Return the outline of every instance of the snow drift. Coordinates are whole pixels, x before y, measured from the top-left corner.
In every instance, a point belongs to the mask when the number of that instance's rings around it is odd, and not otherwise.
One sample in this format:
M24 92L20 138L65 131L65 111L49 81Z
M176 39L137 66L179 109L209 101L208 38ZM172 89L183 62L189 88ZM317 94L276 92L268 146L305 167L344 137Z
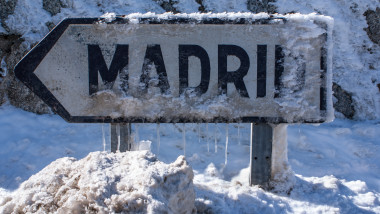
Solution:
M179 156L175 162L168 164L158 161L154 155L146 150L124 153L117 153L95 152L80 160L66 157L55 161L23 183L17 191L0 201L0 213L40 212L45 213L110 213L114 212L137 213L192 213L195 209L195 194L193 184L193 172L183 156Z

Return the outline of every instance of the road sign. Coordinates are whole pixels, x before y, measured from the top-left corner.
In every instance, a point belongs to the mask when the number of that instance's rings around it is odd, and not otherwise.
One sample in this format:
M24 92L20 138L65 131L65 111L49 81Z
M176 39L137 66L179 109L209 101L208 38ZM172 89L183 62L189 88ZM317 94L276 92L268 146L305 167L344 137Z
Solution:
M23 82L57 113L69 122L105 122L109 123L134 122L268 122L272 123L295 122L325 122L331 112L331 72L328 65L330 51L328 43L328 29L320 20L292 21L290 17L270 16L255 16L242 18L204 17L200 19L182 14L167 16L154 15L150 17L126 16L117 17L110 21L100 18L66 18L23 58L15 68L15 74Z

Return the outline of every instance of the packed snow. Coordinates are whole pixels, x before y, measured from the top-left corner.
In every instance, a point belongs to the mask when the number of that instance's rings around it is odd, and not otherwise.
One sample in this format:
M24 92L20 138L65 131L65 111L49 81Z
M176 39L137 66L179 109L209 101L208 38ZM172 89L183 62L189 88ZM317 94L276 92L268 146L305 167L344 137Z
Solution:
M193 185L195 196L195 207L199 213L300 213L305 212L322 213L380 213L380 143L380 121L355 121L336 119L334 122L317 126L313 125L291 125L282 127L283 132L287 130L289 167L288 180L276 189L264 190L256 186L248 186L249 164L250 124L228 124L228 149L225 151L226 139L226 124L161 124L158 130L156 124L133 124L133 130L137 132L133 137L141 150L149 150L156 155L157 160L144 160L155 165L168 167L186 152L186 159L194 174ZM0 111L0 140L2 147L0 158L0 209L4 209L16 200L10 200L30 191L25 189L26 185L37 181L38 171L47 172L54 165L66 161L71 163L70 169L85 163L93 163L93 165L78 167L83 168L94 166L93 174L103 167L105 172L85 185L92 185L104 178L113 176L131 166L120 165L118 169L110 174L104 174L111 167L105 160L109 157L116 157L114 163L121 164L122 157L136 160L145 156L154 157L150 152L132 152L124 157L122 154L110 154L109 125L93 124L69 124L56 115L37 115L8 106L1 106ZM149 186L137 189L144 197L150 196ZM127 180L137 178L136 174L124 173L122 177ZM103 152L102 126L105 134L106 152ZM83 172L84 177L88 170L73 172L73 174ZM83 190L72 189L73 195ZM86 162L86 157L90 153L91 161ZM160 146L158 146L157 131L160 137ZM121 180L112 184L124 185ZM151 202L160 200L152 196ZM280 151L279 155L286 155L285 151ZM225 152L229 161L225 164ZM107 196L103 194L102 199L106 200ZM157 187L156 191L165 191ZM17 203L23 204L21 198ZM217 150L213 149L215 143ZM136 173L142 172L136 169ZM155 207L151 204L146 206Z
M183 156L179 156L175 162L168 164L158 161L154 155L146 150L121 153L94 152L80 160L66 157L56 160L22 184L19 189L1 200L0 213L18 213L23 212L32 213L36 212L41 213L160 213L192 213L194 209L195 194L192 181L193 177L193 172Z

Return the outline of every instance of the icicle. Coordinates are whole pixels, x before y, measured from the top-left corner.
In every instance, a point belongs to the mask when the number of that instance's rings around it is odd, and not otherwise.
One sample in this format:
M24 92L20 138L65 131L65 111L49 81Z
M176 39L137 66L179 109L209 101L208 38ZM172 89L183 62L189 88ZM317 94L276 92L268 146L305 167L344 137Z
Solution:
M120 134L120 125L118 122L116 128L118 142L117 147L117 152L120 152L120 145L121 141Z
M197 123L198 135L198 141L199 145L201 141L201 134L200 129L200 125L201 124Z
M105 137L104 124L102 124L102 139L103 147L103 151L106 151L106 142Z
M206 135L205 133L207 144L207 152L211 152L209 150L209 145L208 132L208 123L206 123Z
M238 123L238 131L237 129L238 133L238 145L241 145L240 138L240 123Z
M157 146L158 144L157 151L157 157L159 155L160 147L160 123L157 123L156 129L157 135Z
M134 132L135 136L135 143L137 143L138 144L140 140L139 139L139 124L136 124L134 125L135 129L135 134Z
M300 124L298 124L298 145L302 145L301 133Z
M217 153L217 124L215 123L214 135L215 147L215 153Z
M183 129L182 127L183 132L182 130L183 145L184 155L186 158L186 136L185 123L183 123Z
M227 122L226 127L226 138L225 153L225 165L227 165L227 158L228 154L227 150L228 152L228 147L229 133L229 125Z

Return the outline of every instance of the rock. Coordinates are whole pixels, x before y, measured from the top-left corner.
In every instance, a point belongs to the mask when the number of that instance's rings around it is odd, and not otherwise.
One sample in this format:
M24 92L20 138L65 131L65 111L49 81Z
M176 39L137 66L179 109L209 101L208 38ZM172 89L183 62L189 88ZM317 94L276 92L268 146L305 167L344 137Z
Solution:
M4 35L5 34L0 34L0 57L1 59L5 58L3 57L8 58L13 54L12 51L19 48L21 44L24 40L21 37L21 35L10 34ZM15 63L13 63L7 62L8 65L12 65L10 66L6 66L11 70L13 64L14 67Z
M368 25L368 27L364 29L367 33L370 39L375 43L380 45L380 8L378 7L377 6L376 11L370 10L368 10L362 15L366 16L366 20Z
M271 13L275 13L276 11L276 7L272 4L276 1L274 0L248 0L247 3L247 9L255 13L264 12Z
M334 104L334 109L338 112L342 113L346 118L352 119L355 113L355 110L353 105L352 94L351 94L343 89L342 90L341 86L336 83L333 83L333 90L334 96L337 100Z
M0 34L0 60L1 64L0 69L0 105L1 105L6 101L6 97L7 77L11 71L12 70L7 62L7 60L11 54L12 46L16 46L17 48L20 44L21 42L20 38L22 37L20 35L16 35L12 34L8 35Z
M48 28L50 32L56 25L52 22L48 21L50 22L46 22L45 24Z
M51 113L51 111L49 107L37 96L31 91L26 86L13 76L9 78L8 88L7 86L6 90L6 94L10 104L14 106L30 112L33 112L39 114L44 114Z
M23 84L15 78L13 70L15 66L19 61L29 50L30 46L24 43L24 39L19 35L10 34L12 35L0 35L0 60L4 59L6 66L7 71L7 75L0 80L0 104L2 104L8 99L10 103L15 106L23 109L29 111L41 114L51 112L49 107Z
M69 6L66 3L60 0L43 0L43 9L47 11L53 16L61 12L61 8L66 8Z
M9 32L10 30L6 24L5 21L9 15L13 14L16 6L17 4L17 0L0 0L0 21L2 26L5 30Z
M207 12L203 3L203 0L195 0L200 6L199 5L198 11L202 13L203 13Z
M178 3L178 1L172 0L153 0L155 1L167 12L179 13L180 11L177 10L174 5Z
M158 4L167 12L179 13L182 12L176 6L179 2L176 0L152 0L154 1ZM198 11L202 13L207 12L203 3L204 0L189 0L191 1L195 1L198 5L199 3Z

